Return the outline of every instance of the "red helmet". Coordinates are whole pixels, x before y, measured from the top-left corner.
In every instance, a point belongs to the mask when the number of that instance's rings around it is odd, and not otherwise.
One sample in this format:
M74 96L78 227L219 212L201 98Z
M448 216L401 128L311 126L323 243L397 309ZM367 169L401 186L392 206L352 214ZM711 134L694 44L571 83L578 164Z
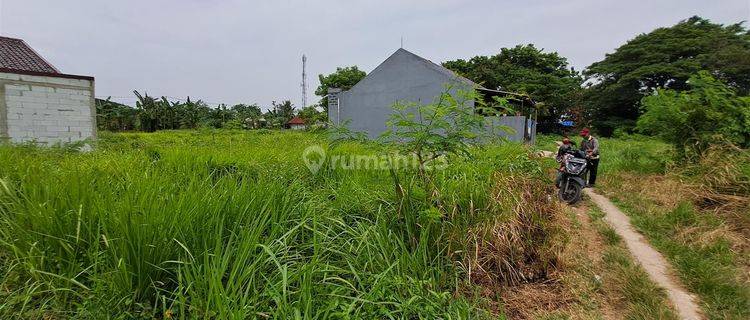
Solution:
M589 135L590 131L588 128L585 128L581 130L580 135L580 136L584 137Z

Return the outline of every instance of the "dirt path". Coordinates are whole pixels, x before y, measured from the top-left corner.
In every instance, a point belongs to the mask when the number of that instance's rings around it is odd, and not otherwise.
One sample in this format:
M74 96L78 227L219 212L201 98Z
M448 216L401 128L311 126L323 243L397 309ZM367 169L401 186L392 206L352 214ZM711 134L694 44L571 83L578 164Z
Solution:
M697 303L697 299L686 290L674 277L670 276L671 267L664 257L656 250L648 244L641 234L634 230L631 224L628 216L621 211L610 201L605 197L596 193L590 189L584 189L585 192L592 200L605 214L605 220L617 233L624 241L628 249L637 262L642 266L653 282L665 289L671 302L682 319L703 319L700 309Z

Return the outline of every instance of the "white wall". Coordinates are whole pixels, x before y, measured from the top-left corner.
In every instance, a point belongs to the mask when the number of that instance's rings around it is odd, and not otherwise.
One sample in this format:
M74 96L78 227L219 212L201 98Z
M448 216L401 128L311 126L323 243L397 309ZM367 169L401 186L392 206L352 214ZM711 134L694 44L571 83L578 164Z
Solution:
M64 143L73 142L95 137L96 133L94 98L94 84L92 80L18 74L10 73L0 73L0 135L12 142L20 142L35 141L45 144Z

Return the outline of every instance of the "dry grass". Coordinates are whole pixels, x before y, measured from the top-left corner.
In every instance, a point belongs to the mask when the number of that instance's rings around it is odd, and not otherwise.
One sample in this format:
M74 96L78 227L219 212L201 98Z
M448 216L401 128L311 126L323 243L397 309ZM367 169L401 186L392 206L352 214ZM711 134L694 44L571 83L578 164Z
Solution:
M712 214L726 221L718 226L688 226L681 229L678 238L684 243L691 242L706 245L720 239L730 242L732 247L742 251L750 247L750 215L748 215L747 197L722 194L699 184L685 180L681 175L674 174L666 175L641 175L630 173L619 173L613 176L605 177L608 195L616 197L630 197L647 200L635 203L641 210L647 212L651 215L663 215L675 209L682 203L688 201L694 205L704 214Z
M569 222L565 217L562 206L548 195L553 194L550 185L541 180L523 176L494 174L490 205L485 209L491 216L486 223L481 223L468 230L466 238L467 243L466 247L474 250L465 254L463 264L472 287L464 291L478 293L486 303L487 308L497 314L505 314L512 319L524 319L542 311L558 310L578 301L569 289L561 282L565 266L563 255L568 243L568 230Z
M650 308L656 311L652 315L669 315L669 308L663 305L663 295L658 294L643 272L628 260L627 252L599 233L598 228L591 223L585 206L574 208L562 205L548 195L553 193L549 185L540 180L497 175L492 194L493 206L489 209L512 208L511 214L498 214L496 221L470 230L470 237L474 251L463 261L470 269L471 284L475 286L475 291L488 301L487 309L507 315L511 319L619 319L642 312Z
M644 271L634 262L613 232L601 219L602 214L597 211L591 211L586 204L576 208L564 207L558 221L565 225L564 232L572 240L564 242L564 247L559 257L564 268L558 268L551 278L543 282L527 282L505 287L501 292L502 310L511 319L675 319L674 314L668 304L665 294L650 281Z
M683 171L697 173L701 175L702 185L705 189L709 189L718 194L735 196L739 198L743 198L747 202L750 195L750 177L746 171L746 167L750 162L750 152L738 148L734 146L718 145L708 150L695 165L687 166Z
M496 182L491 195L492 203L488 211L497 213L494 220L468 230L469 248L475 249L465 257L471 282L485 286L517 285L521 283L549 281L560 265L560 256L564 246L563 234L560 223L561 207L548 195L553 194L550 185L538 180L519 176L495 175ZM504 208L510 208L510 214L503 214Z
M562 213L558 216L557 223L563 226L562 231L570 241L565 241L559 256L561 267L553 274L553 278L541 283L523 283L513 286L508 286L502 293L501 297L503 301L504 311L513 319L567 318L578 319L614 319L610 315L617 312L612 312L613 308L598 291L597 275L601 273L601 254L603 245L595 230L585 222L581 225L581 218L587 218L579 213L586 210L579 208L561 207Z
M629 213L637 228L675 265L682 280L693 292L699 295L704 303L702 307L711 318L742 318L748 314L746 304L750 282L750 213L750 208L747 195L726 193L732 190L739 190L726 187L726 183L734 178L707 176L718 175L727 170L711 169L711 173L693 172L691 177L684 171L663 175L651 175L628 173L605 174L603 186L609 196L619 200L618 204Z
M579 303L579 299L573 295L571 291L566 286L559 282L550 282L548 283L526 283L518 286L510 287L502 293L502 297L506 313L510 319L533 319L538 317L543 314L555 312L559 312Z

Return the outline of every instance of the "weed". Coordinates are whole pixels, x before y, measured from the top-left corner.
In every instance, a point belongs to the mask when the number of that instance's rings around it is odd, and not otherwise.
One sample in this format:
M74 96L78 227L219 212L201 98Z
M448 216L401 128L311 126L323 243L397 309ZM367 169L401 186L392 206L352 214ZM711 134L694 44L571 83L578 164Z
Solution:
M522 244L524 259L511 259L520 270L507 269L509 279L538 279L554 268L554 248L534 248L548 245L545 220L552 212L536 210L550 201L535 193L548 191L546 185L529 177L518 187L506 178L514 168L534 167L523 146L511 144L471 150L473 158L451 157L446 169L433 174L434 184L441 192L431 202L414 169L404 168L393 171L345 169L324 166L316 175L305 169L301 153L307 145L328 145L324 134L266 131L260 132L209 130L111 134L103 132L94 152L82 153L22 146L1 146L0 154L0 318L217 318L483 318L489 314L459 292L467 280L461 263L469 253L463 239L491 217L503 231L502 220L519 225L511 228L519 238L503 245ZM360 142L344 142L331 153L377 152L379 147ZM499 196L525 192L511 204Z

